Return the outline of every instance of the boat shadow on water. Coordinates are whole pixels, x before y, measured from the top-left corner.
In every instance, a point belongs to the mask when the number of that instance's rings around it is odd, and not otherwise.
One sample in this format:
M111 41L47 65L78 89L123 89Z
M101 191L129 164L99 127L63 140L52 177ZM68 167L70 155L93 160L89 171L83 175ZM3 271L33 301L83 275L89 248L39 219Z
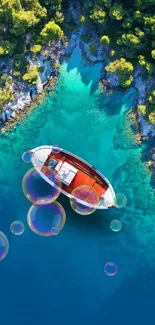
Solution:
M86 215L82 215L77 213L71 208L69 199L63 195L61 194L57 200L59 201L65 210L66 214L66 222L73 222L74 224L78 229L85 230L88 232L97 232L98 234L102 233L102 236L108 236L110 232L106 230L111 228L109 228L110 221L113 219L113 214L116 213L117 208L113 208L104 210L98 210L100 209L95 210L92 214Z

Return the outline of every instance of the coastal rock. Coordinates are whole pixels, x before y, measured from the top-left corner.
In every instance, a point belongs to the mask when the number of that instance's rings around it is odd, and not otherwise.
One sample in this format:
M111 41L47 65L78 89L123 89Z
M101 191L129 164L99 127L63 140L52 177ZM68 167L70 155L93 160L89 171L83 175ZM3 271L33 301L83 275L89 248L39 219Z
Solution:
M145 103L146 99L146 82L144 82L140 76L138 76L135 78L134 85L138 92L137 101L137 105L141 105Z
M11 117L15 119L16 119L16 115L15 110L13 113L12 111Z
M28 62L33 65L37 66L39 69L39 75L38 82L36 86L28 86L28 84L21 80L21 81L17 83L13 80L12 85L14 97L14 100L10 103L4 106L3 111L0 115L1 122L4 122L8 120L15 119L18 112L24 110L25 106L30 104L32 100L34 100L39 94L43 92L43 88L47 83L51 79L58 74L58 68L63 56L65 51L66 43L65 39L51 42L43 48L41 52L35 60L29 55L26 56ZM0 68L7 77L13 74L11 72L13 65L12 59L6 59L5 63L2 59L0 59ZM26 44L30 43L31 35L29 32L26 37ZM77 36L77 32L73 35L74 43ZM56 67L55 67L50 63L56 64ZM76 42L75 45L76 47Z
M106 75L106 79L109 83L110 84L114 87L118 87L119 85L119 76L117 74L113 74L107 73Z
M37 92L38 94L42 93L43 89L43 82L42 84L41 79L39 75L37 86L36 84Z
M142 136L145 137L151 136L151 137L155 136L155 130L154 126L149 123L146 121L145 120L141 114L138 114L139 119L138 120L140 124L141 132Z
M71 37L69 42L65 50L65 54L68 55L70 55L73 51L75 48L77 44L77 37L74 33L73 37Z
M79 18L79 10L78 5L77 3L77 8L75 8L74 9L73 4L70 0L69 11L72 16L72 17L76 24L79 24L80 23Z
M154 160L155 162L155 152L152 156L152 160Z

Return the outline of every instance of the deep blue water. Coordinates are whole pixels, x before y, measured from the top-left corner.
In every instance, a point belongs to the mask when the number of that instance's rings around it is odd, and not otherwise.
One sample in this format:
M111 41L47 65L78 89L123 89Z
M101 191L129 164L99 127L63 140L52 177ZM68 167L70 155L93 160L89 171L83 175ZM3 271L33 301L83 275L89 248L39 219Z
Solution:
M154 194L150 184L151 176L146 168L142 158L144 147L138 148L135 143L127 113L132 106L136 95L135 90L131 89L124 93L116 91L112 94L102 93L96 85L103 67L99 64L91 68L86 66L81 57L81 51L77 48L68 62L63 62L60 75L55 92L51 92L46 99L13 130L0 138L0 165L1 169L0 180L0 230L6 234L9 240L10 248L7 256L0 264L1 289L0 316L0 324L15 325L39 324L54 325L66 324L72 325L129 324L150 324L154 322L155 272L155 209ZM111 182L115 190L126 195L128 202L126 207L122 209L111 209L107 211L97 211L93 214L88 216L81 216L72 211L66 198L60 196L58 200L65 208L67 219L65 226L59 235L46 238L38 236L29 229L26 219L27 212L31 204L23 195L21 187L22 178L30 166L21 160L22 152L43 144L58 144L87 160L99 169ZM10 223L15 220L21 220L25 225L25 233L20 236L15 236L9 231ZM104 272L104 264L111 260L118 265L118 274L113 277L106 276ZM121 232L115 233L110 230L109 223L116 218L120 219L123 226Z

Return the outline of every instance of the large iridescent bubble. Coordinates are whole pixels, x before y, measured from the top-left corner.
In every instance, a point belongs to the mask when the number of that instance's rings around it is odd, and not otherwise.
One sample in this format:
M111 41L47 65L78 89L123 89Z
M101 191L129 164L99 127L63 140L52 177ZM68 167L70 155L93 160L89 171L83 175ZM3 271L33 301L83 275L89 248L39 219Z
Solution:
M115 204L117 208L122 208L127 204L127 200L126 196L120 193L118 194L116 194L115 200Z
M111 230L113 230L115 232L119 232L122 228L122 224L120 220L115 219L111 221L110 226Z
M6 236L3 232L0 231L0 261L4 259L8 253L9 247L9 242Z
M112 276L113 276L117 274L118 269L117 265L113 262L110 262L106 263L104 267L104 272L107 274L105 275Z
M22 155L22 160L27 163L30 163L32 159L33 155L33 152L29 150L29 151L24 152Z
M47 167L43 167L43 169L41 169L41 167L34 168L33 166L24 176L22 182L22 188L23 192L27 199L36 205L43 204L48 204L53 202L57 199L61 192L61 188L62 186L61 182L57 176L57 175L53 170L49 170ZM52 181L53 185L53 186L43 179L39 172L42 171L44 175Z
M70 204L73 210L82 215L88 215L92 213L96 210L99 203L99 196L96 190L90 186L86 185L81 185L73 190L71 194L70 200Z
M20 221L17 220L17 221L12 222L10 226L10 228L11 232L15 235L19 235L23 234L25 229L24 224Z
M29 226L32 231L38 235L43 236L51 236L56 235L61 231L64 226L66 219L66 214L64 209L60 203L56 201L48 205L32 205L29 210L27 216L27 221Z

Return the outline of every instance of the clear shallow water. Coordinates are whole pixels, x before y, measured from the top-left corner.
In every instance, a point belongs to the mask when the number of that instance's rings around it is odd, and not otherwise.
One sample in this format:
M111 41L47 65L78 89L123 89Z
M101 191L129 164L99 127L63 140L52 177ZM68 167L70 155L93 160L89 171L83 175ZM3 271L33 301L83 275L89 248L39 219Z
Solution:
M97 87L97 82L103 67L99 64L92 68L86 67L81 58L80 50L76 49L68 63L64 62L61 67L61 73L55 92L49 94L48 98L30 115L25 118L15 130L0 138L0 192L1 196L0 211L0 228L8 237L10 244L9 254L0 264L1 286L1 321L6 324L51 324L58 325L63 323L68 324L99 325L106 321L110 324L146 324L155 319L153 312L155 288L154 264L155 260L155 206L153 192L150 186L150 177L141 160L142 150L135 145L126 116L128 111L134 102L136 94L134 88L125 93L115 92L110 95L105 93L101 95ZM123 209L112 209L108 211L97 211L93 214L88 216L80 216L72 211L66 198L62 196L58 201L64 206L67 217L67 222L60 235L49 238L43 238L36 235L27 227L26 216L31 203L26 200L21 189L21 182L24 175L30 166L22 161L21 156L24 151L43 144L57 144L84 158L98 168L112 183L116 191L125 194L128 200L127 206ZM21 220L25 225L25 233L21 236L15 236L9 231L10 224L15 220ZM115 262L118 267L118 274L112 278L105 275L103 266L110 261ZM110 223L112 219L120 219L123 227L120 233L111 232Z

